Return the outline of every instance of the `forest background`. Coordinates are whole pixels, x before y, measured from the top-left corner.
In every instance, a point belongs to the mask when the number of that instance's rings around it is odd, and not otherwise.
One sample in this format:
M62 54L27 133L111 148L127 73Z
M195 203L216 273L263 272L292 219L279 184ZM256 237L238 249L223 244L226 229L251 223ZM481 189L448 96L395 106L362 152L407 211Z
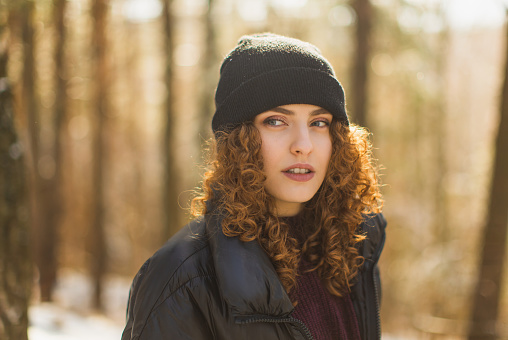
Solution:
M381 262L383 282L382 322L384 334L401 339L508 339L508 290L501 277L506 270L506 230L508 226L508 133L507 126L506 45L505 4L502 0L41 0L1 0L0 5L0 190L3 195L0 202L0 338L25 339L29 320L28 308L48 301L82 313L99 312L115 318L124 313L129 282L144 261L189 219L188 205L204 171L205 141L211 136L210 122L213 111L213 95L221 60L243 34L268 31L311 41L329 59L346 91L348 111L354 123L367 126L372 131L376 157L381 165L388 238ZM64 282L77 289L77 282L85 282L87 294L71 297L58 295ZM113 286L122 291L113 305L107 291Z

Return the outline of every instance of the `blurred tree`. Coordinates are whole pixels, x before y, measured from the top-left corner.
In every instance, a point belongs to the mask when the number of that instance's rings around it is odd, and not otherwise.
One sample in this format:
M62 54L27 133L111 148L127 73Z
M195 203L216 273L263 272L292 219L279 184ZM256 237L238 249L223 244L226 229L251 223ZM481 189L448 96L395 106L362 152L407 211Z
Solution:
M40 135L39 137L40 122L38 112L35 90L35 61L34 52L35 48L34 33L34 20L35 10L33 1L27 0L21 3L18 7L19 13L13 13L14 20L20 20L16 24L20 25L20 31L23 47L23 60L22 83L22 90L23 106L28 122L28 129L30 137L30 150L32 157L33 167L37 170L40 146L39 143ZM37 177L39 171L34 171Z
M54 0L53 17L55 28L55 45L54 49L55 71L55 89L54 124L56 132L60 132L66 117L66 105L67 101L66 90L66 84L65 45L65 41L67 33L65 22L65 14L67 2L66 0ZM61 148L58 137L58 133L55 136L55 162L59 165L61 156ZM57 166L57 172L61 167ZM60 176L54 176L57 178Z
M19 25L19 30L23 47L23 59L21 87L19 93L18 103L27 120L27 124L30 156L29 167L31 171L30 180L31 184L32 218L34 257L39 273L39 282L41 301L51 301L52 293L56 280L56 237L55 218L57 214L58 207L53 204L53 180L55 172L54 156L45 151L41 143L41 119L39 111L36 88L36 70L35 55L36 45L34 24L35 20L35 1L26 0L19 3L17 9L19 13L13 12L13 21L12 26Z
M62 191L61 185L62 181L63 161L62 157L65 140L63 140L63 130L66 119L67 98L66 93L66 71L65 46L67 29L65 23L65 17L67 2L66 0L55 0L53 6L54 38L55 36L54 53L54 57L55 69L54 73L55 99L53 118L53 154L55 166L55 172L49 183L50 190L52 194L48 209L51 211L48 223L54 229L53 236L53 242L54 246L52 252L56 255L59 249L58 230L60 226L60 221L63 208ZM56 268L58 266L56 259L53 259Z
M446 128L447 117L446 104L446 80L444 76L447 72L447 59L449 52L448 47L451 42L450 33L450 29L446 22L446 13L442 4L437 3L435 7L427 9L426 13L432 13L442 23L442 27L433 39L430 34L424 54L424 57L428 62L430 69L421 71L425 78L425 73L434 80L433 85L432 92L426 89L427 95L426 102L429 104L428 115L432 115L432 119L427 120L428 127L427 131L433 144L432 152L434 169L432 176L427 175L433 182L433 188L430 192L434 212L433 233L436 243L448 243L451 237L449 233L448 209L449 209L446 190L446 179L449 172L445 147L448 136ZM427 157L424 161L428 162Z
M62 211L61 184L62 176L62 148L64 144L61 139L63 125L65 118L65 106L66 102L64 72L64 49L66 29L64 23L66 0L55 0L53 10L54 31L55 43L54 47L55 75L55 101L52 125L48 127L52 132L53 138L48 149L43 152L40 143L32 146L40 148L35 152L36 178L36 196L37 211L39 217L36 240L36 260L40 274L40 292L42 301L51 301L58 268L58 253L59 247L58 232ZM37 141L41 140L40 132L34 128L32 132L32 140ZM34 114L38 114L34 98L31 110ZM35 123L37 118L33 118Z
M447 73L447 58L449 54L448 47L450 43L450 33L449 28L446 24L445 12L442 4L436 4L435 8L426 10L428 14L433 12L443 25L442 29L436 34L435 39L429 38L429 47L426 51L426 59L432 65L432 69L426 72L428 77L434 77L433 91L427 95L426 101L429 106L426 114L432 116L432 119L426 119L428 136L423 143L433 142L431 154L422 159L432 167L425 176L429 182L433 182L429 195L429 201L433 203L433 228L432 233L433 237L432 244L440 244L444 246L436 248L441 252L442 263L434 270L436 277L445 277L455 271L455 264L447 257L448 245L452 238L448 216L449 208L446 181L449 171L448 156L445 148L448 137L446 126L448 113L446 109L446 79L442 76ZM442 281L436 278L429 283L436 286L431 289L435 295L431 312L434 316L449 317L454 314L450 311L456 309L442 302L444 298L452 296L451 287L442 287ZM432 157L432 162L427 161ZM422 169L426 164L421 164ZM435 41L432 47L432 40Z
M210 121L213 105L213 96L217 70L215 66L218 64L218 54L216 46L216 31L213 16L213 10L214 0L208 0L208 7L205 16L205 42L204 53L201 61L202 69L202 77L200 77L200 83L201 93L200 98L199 125L200 127L198 137L200 140L198 145L202 145L202 140L211 137Z
M174 18L172 14L172 0L163 0L163 11L162 16L165 34L163 35L166 60L165 82L167 91L166 104L166 111L164 112L165 126L162 149L164 162L163 179L163 199L162 212L164 219L162 226L162 239L163 243L181 227L180 210L178 200L180 178L177 166L178 162L176 158L175 147L176 147L174 109L173 105L174 101L173 82L173 54L175 41L174 38Z
M488 209L486 221L483 232L483 245L476 287L474 291L469 333L469 340L476 340L499 339L501 335L497 323L501 294L503 289L502 280L506 250L506 244L508 225L508 116L508 23L505 23L506 27L505 42L505 56L506 60L503 86L502 90L498 130L497 135Z
M31 172L30 181L33 220L32 221L33 235L34 257L39 273L39 282L41 301L52 301L52 291L56 282L58 241L58 228L60 217L62 212L59 185L61 174L61 148L62 144L59 139L63 119L61 113L55 112L52 126L46 127L45 131L49 131L55 138L49 143L41 143L42 124L43 120L40 116L36 87L37 78L35 53L37 42L35 38L35 1L26 0L15 4L9 14L9 19L14 41L14 35L20 35L23 48L23 63L21 71L21 84L17 102L20 109L27 121L29 158L27 163ZM55 20L55 41L56 45L55 60L58 75L62 72L63 53L58 52L64 40L63 32L65 28L63 24L65 1L55 1L53 20ZM64 89L57 91L56 106L62 108L61 94Z
M7 42L6 23L2 22L0 26L0 339L11 340L27 340L28 314L28 307L32 283L32 263L29 249L29 231L27 199L27 186L26 186L21 144L18 140L13 121L13 110L11 90L7 76L8 46ZM3 12L6 8L1 8Z
M104 173L106 156L105 151L106 147L105 138L105 122L107 117L109 84L109 66L107 60L107 49L106 26L108 11L108 0L94 0L92 4L91 13L93 19L92 48L94 66L91 77L94 81L94 96L95 124L93 128L93 158L92 181L93 185L92 200L92 210L91 229L89 234L90 266L94 289L92 304L95 309L99 310L103 309L102 299L103 283L107 268L108 259L105 230L105 188Z
M352 6L356 13L357 20L356 25L355 40L355 51L353 57L352 78L352 87L349 93L352 97L353 110L352 114L355 124L362 126L367 126L368 90L368 83L370 66L371 52L370 36L373 19L373 9L370 0L352 0Z

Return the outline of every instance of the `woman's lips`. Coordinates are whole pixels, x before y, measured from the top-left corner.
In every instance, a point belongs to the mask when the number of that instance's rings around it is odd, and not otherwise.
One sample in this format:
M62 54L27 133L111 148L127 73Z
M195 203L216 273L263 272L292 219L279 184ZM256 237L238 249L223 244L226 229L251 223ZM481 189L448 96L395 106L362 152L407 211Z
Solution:
M310 180L314 177L315 173L313 172L306 173L300 174L287 172L283 172L284 175L290 179L296 181L301 182L305 182Z
M313 169L312 165L305 163L296 163L298 164L294 164L282 170L284 172L290 171L292 169L306 169L312 171L310 172L315 172L314 167Z
M299 163L298 164L294 164L289 167L288 167L282 171L285 176L292 180L300 182L305 182L311 180L314 176L315 172L313 167L309 164Z

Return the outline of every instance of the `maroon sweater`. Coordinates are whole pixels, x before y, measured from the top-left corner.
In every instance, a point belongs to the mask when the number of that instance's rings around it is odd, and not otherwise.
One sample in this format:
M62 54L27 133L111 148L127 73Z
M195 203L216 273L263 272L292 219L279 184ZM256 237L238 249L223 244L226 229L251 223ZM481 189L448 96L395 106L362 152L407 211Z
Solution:
M297 286L291 295L298 303L292 316L303 322L307 327L315 340L360 340L360 335L358 323L349 293L340 298L331 294L322 283L316 271L307 272L312 267L310 263L302 259L298 268ZM302 233L303 229L299 220L295 217L291 218L286 218L285 221L293 227L291 231L292 236L296 237L301 243L305 238Z

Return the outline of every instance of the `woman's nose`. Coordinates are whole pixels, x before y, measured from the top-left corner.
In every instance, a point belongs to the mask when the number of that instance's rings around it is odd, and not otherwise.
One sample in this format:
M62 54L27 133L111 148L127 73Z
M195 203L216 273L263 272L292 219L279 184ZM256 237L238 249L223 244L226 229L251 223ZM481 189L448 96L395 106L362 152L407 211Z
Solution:
M312 152L313 148L313 145L309 131L310 132L307 126L303 127L296 127L293 136L293 140L290 149L291 153L296 154L301 154L306 155Z

